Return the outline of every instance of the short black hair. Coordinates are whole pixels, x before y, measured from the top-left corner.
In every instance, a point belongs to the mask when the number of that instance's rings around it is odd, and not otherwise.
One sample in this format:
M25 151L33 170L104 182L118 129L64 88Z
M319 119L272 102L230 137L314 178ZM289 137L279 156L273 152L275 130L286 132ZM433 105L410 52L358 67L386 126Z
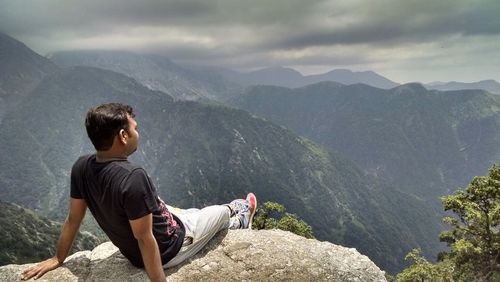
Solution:
M128 117L135 117L131 106L118 103L107 103L109 104L104 104L91 108L88 112L85 121L85 125L87 132L87 134L95 148L97 151L108 150L112 146L114 138L122 128L128 132L129 132L129 128Z

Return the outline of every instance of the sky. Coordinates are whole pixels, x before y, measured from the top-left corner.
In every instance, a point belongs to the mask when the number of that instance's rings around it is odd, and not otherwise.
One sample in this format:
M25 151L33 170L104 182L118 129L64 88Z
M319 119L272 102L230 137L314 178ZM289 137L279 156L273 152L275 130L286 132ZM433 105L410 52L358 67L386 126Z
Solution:
M291 67L306 75L321 73L341 68L357 71L372 70L398 83L415 82L454 81L471 82L488 79L500 80L500 0L490 0L287 0L212 0L87 0L83 1L63 0L0 0L0 31L16 38L41 55L64 50L97 49L126 50L138 53L153 53L162 55L179 64L219 66L245 71L274 66Z

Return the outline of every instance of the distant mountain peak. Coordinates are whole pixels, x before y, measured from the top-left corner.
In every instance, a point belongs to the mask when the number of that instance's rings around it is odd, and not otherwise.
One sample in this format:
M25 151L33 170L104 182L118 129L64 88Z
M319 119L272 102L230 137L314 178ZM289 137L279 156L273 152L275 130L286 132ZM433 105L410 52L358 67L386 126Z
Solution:
M396 87L392 89L393 93L401 95L408 94L414 94L425 93L428 91L421 83L413 82L411 83L407 83Z
M291 77L289 76L296 77L301 77L302 79L303 75L301 73L294 69L286 67L280 66L271 66L273 67L268 67L252 71L246 74L249 75L271 75L277 77L281 76L284 77Z
M3 34L0 30L0 49L4 48L4 47L9 45L12 46L23 46L24 48L28 48L25 44L4 33Z
M229 79L244 86L257 85L270 85L281 86L289 88L298 88L324 81L336 82L346 85L361 83L375 87L385 89L393 88L399 84L388 79L372 71L366 71L356 72L346 69L335 69L325 73L309 75L303 75L298 71L291 68L279 66L274 66L246 73L229 73L224 75Z
M327 72L327 74L332 74L336 73L338 74L342 73L347 74L366 73L375 73L372 71L353 71L348 69L344 69L343 68L339 69L334 69L330 71Z
M436 82L426 84L427 89L431 89L444 91L457 90L465 90L478 89L486 91L495 94L500 94L500 84L496 80L490 79L486 79L488 80L483 80L475 82L468 83L455 81L443 82L436 83Z
M319 82L301 87L303 89L309 89L328 88L339 88L347 86L339 82L333 81L321 81Z
M0 32L0 60L2 63L0 66L0 73L12 73L12 68L16 68L20 72L27 71L28 68L30 72L38 73L55 71L57 68L55 64L35 52L23 43L8 35Z
M6 110L19 102L42 80L44 76L58 70L57 66L49 60L41 56L32 50L23 43L8 35L0 32L0 124Z
M375 87L385 89L389 89L398 86L399 84L384 77L372 71L361 71L359 72L346 69L335 69L323 74L311 75L306 77L307 81L310 83L321 81L335 81L347 85L355 84L360 83L369 85Z

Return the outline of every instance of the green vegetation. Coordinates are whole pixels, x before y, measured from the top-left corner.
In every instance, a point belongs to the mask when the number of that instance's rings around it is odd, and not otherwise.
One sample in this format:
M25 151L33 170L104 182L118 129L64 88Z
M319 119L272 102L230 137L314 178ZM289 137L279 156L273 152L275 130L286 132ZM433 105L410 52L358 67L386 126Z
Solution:
M444 209L455 213L457 217L445 217L444 222L451 225L452 229L441 233L440 239L445 242L451 247L451 251L440 254L440 261L434 265L420 255L420 251L416 249L410 252L406 258L414 263L397 276L397 281L500 281L500 236L499 232L500 218L500 165L494 165L487 176L475 177L464 192L459 190L456 194L448 196L442 198Z
M35 262L46 259L54 254L57 242L60 234L61 224L51 221L17 205L0 202L0 265L15 263L19 264ZM87 232L83 232L78 235L73 245L73 251L88 250L96 246L101 242L95 237Z
M403 282L426 281L432 281L441 282L454 281L451 279L453 272L453 265L448 261L439 262L434 264L430 262L424 257L421 254L421 250L417 248L411 251L405 258L405 260L410 261L412 265L396 276L396 281Z
M314 238L312 227L304 221L300 219L297 215L285 212L285 209L283 205L273 202L265 202L262 207L258 208L255 215L254 220L253 227L257 229L275 229L275 228L291 232L304 237L309 238Z

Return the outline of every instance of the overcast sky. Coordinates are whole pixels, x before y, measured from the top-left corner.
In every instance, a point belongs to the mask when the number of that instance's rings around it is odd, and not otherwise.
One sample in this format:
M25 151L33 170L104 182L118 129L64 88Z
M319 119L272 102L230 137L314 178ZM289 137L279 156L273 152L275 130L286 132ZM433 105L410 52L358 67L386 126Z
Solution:
M305 74L322 73L339 67L357 71L372 70L397 82L463 81L468 82L489 79L500 81L500 0L472 0L306 0L301 1L255 0L240 1L232 0L142 0L84 0L80 1L60 0L0 0L0 30L23 42L41 55L62 50L85 49L114 49L160 54L180 63L224 66L241 70L247 70L273 66L285 66L294 68Z

